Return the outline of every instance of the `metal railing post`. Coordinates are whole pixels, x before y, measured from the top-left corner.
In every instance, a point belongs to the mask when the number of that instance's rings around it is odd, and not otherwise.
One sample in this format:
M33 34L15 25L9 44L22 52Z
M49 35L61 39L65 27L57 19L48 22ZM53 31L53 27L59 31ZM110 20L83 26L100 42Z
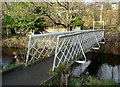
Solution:
M28 49L26 59L26 65L25 63L26 67L29 59L30 47L31 43L30 45L31 41L31 36L29 36Z

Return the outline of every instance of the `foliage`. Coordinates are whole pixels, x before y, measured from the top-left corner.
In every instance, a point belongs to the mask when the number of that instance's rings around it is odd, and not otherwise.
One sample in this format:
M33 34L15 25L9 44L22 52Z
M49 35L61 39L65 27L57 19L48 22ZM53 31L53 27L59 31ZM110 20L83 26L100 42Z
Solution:
M46 24L46 21L44 17L42 16L42 12L38 12L40 13L38 14L36 14L38 10L35 9L38 8L34 6L34 3L30 2L21 2L11 3L10 6L8 2L6 3L8 3L7 7L11 8L6 11L7 10L3 10L4 13L3 16L4 14L3 19L4 23L10 26L9 28L15 29L18 30L23 30L25 32L32 31L30 30L34 31L38 31L38 33L44 31L46 27L45 28ZM40 10L42 11L42 9ZM9 16L8 14L9 12Z
M52 70L52 68L50 69L49 74L50 74L54 73L55 72L56 73L60 73L64 71L65 69L65 65L67 65L65 62L64 64L60 64L60 66L54 69L54 72Z
M5 25L13 24L14 20L13 17L10 16L5 14L4 17L3 23L7 24Z
M71 23L73 26L80 26L84 24L84 20L83 22L80 17L75 17Z
M69 84L72 86L80 86L83 85L81 86L94 85L98 86L101 85L117 85L114 81L110 79L108 80L98 80L97 78L90 76L88 72L85 73L87 74L80 77L81 78L76 78L74 77L70 78Z
M80 26L84 24L85 25L90 26L92 25L92 21L94 20L98 21L100 18L101 15L104 22L105 21L107 25L115 24L117 20L118 17L116 16L117 14L117 10L113 10L111 5L109 2L105 3L103 3L103 9L102 14L100 14L101 10L101 4L99 3L94 3L86 4L82 2L61 2L57 1L56 3L50 2L42 2L38 3L32 2L14 2L16 3L5 2L8 4L6 5L3 4L3 15L6 15L11 16L8 18L4 18L6 16L3 16L3 20L3 21L7 19L9 21L7 22L5 23L8 24L12 23L10 18L11 17L14 23L10 27L15 29L18 30L28 31L33 30L41 32L45 30L46 27L43 27L47 25L51 26L54 22L55 25L60 25L69 30L71 25L76 26ZM38 23L36 24L41 24L39 27L39 28L34 25L36 25L35 21L36 23L40 19L42 20L39 22L47 22L45 23ZM71 16L75 15L74 16L74 17ZM44 20L41 19L45 18L44 19ZM81 20L85 19L84 20L84 21ZM9 9L4 9L7 8ZM100 7L97 7L98 6Z
M48 81L42 84L42 86L59 86L60 84L60 80L59 76L54 77L53 79L51 79Z
M34 11L35 14L44 14L44 7L43 6L39 6L35 8Z
M94 86L92 85L96 86L100 86L103 85L101 86L108 85L114 86L112 85L116 86L120 86L112 80L111 79L105 80L100 80L94 77L90 76L88 72L86 72L84 76L83 74L82 76L78 78L74 77L70 77L69 80L69 84L68 82L69 86L73 87L77 87L81 86L79 87L84 86ZM60 77L58 76L56 77L52 79L51 79L43 84L43 86L55 86L60 85Z
M38 18L35 22L34 26L36 31L39 31L37 32L38 34L40 30L41 32L44 31L45 31L46 25L45 19L43 18Z

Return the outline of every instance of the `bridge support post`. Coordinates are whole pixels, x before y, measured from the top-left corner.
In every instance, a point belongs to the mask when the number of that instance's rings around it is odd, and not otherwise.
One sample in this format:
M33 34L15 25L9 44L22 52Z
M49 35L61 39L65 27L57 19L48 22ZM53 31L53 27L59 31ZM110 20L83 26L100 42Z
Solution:
M63 86L64 84L64 75L63 71L60 75L60 86Z
M30 49L31 37L30 35L28 45L28 49L26 59L26 64L25 65L27 66L29 58Z

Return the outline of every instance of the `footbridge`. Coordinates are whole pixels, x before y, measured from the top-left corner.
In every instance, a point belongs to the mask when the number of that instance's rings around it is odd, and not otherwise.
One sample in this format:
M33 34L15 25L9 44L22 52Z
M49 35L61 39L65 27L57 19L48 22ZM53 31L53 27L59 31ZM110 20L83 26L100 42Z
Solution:
M56 74L50 74L48 73L51 68L53 72L54 72L57 67L58 69L60 65L65 63L75 61L79 63L84 63L87 59L85 55L85 53L92 49L98 49L100 48L100 44L105 42L105 40L104 33L105 30L101 30L87 30L73 31L54 33L40 34L34 35L30 35L29 38L27 55L26 60L25 66L28 66L27 68L14 72L8 73L7 75L3 75L3 85L39 85L45 81L53 77ZM83 56L84 60L80 61L78 57ZM41 62L38 61L41 60L45 60ZM32 63L36 63L35 62L37 61L36 65ZM104 42L100 42L103 41L104 41ZM29 66L27 65L31 65Z

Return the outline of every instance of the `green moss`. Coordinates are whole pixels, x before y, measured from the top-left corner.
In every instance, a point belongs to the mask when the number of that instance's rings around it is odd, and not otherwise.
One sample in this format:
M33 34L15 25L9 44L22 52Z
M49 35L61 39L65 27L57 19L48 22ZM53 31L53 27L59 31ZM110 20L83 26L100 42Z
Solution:
M6 69L7 69L11 67L18 65L16 64L11 64L7 66L4 66L1 68Z

